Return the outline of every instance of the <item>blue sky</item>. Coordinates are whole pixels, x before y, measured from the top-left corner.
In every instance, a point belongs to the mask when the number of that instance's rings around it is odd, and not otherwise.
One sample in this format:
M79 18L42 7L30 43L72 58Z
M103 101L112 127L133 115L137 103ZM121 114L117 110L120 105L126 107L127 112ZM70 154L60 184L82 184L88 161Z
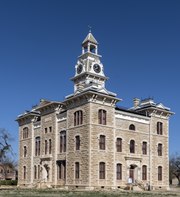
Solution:
M81 43L88 33L88 25L92 25L92 32L99 43L99 52L102 56L102 61L104 65L105 74L110 78L106 85L107 89L117 93L119 98L124 100L118 105L131 108L133 97L144 98L153 97L156 102L161 102L166 106L170 107L176 114L170 118L170 153L180 152L180 126L179 122L180 116L180 109L179 105L180 99L180 15L180 0L174 0L93 0L89 1L81 0L15 0L0 0L0 96L1 100L0 105L0 128L5 128L11 133L15 140L12 144L15 152L18 152L18 126L15 120L17 115L37 104L41 98L62 101L65 96L73 92L73 83L69 80L74 74L74 67L78 57L81 53Z

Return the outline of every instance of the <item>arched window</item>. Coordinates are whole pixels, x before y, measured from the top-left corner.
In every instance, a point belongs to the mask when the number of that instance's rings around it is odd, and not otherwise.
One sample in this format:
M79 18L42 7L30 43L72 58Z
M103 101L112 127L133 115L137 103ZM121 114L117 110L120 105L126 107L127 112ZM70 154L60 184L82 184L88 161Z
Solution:
M35 140L35 156L39 156L40 154L40 137L36 137Z
M75 162L75 178L78 179L79 179L80 175L80 167L79 162Z
M106 125L106 115L107 115L105 110L101 109L98 111L98 123L101 124Z
M27 148L28 147L24 146L24 151L23 149L24 155L25 158L27 155Z
M163 123L161 122L157 122L157 134L162 135L163 135Z
M80 125L83 124L83 111L81 110L77 111L74 113L74 126Z
M147 167L148 166L144 165L142 167L142 180L147 180Z
M47 154L48 148L48 143L46 139L45 141L45 156Z
M49 140L49 154L51 154L52 150L52 142L50 138Z
M130 153L135 153L135 142L136 141L132 140L130 142Z
M160 166L158 166L158 181L162 181L162 167Z
M99 142L99 149L101 150L105 150L105 143L106 139L105 135L100 135Z
M23 128L23 139L29 138L28 137L28 129L29 131L28 127L24 127L26 128Z
M116 169L116 174L117 180L122 180L122 164L118 163Z
M116 144L116 148L117 152L122 152L122 139L121 138L117 138Z
M136 125L132 124L129 126L129 130L131 130L135 131L135 126Z
M142 145L142 154L146 155L147 153L147 142L143 142Z
M35 164L34 169L34 179L37 179L37 166Z
M76 136L75 139L76 146L76 150L80 150L80 136Z
M160 142L158 145L158 156L162 156L162 144Z
M99 178L101 179L105 179L105 163L104 162L100 162L99 165Z
M60 134L60 153L65 152L66 152L66 131L61 131Z

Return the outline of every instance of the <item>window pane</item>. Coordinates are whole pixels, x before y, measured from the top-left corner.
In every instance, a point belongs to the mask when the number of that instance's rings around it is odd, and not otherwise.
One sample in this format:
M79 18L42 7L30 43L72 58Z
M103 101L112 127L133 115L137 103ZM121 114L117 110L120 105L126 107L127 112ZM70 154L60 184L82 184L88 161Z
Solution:
M121 180L122 178L122 164L117 164L117 180Z
M80 136L76 136L76 150L80 150Z
M105 136L104 135L100 135L99 146L99 147L101 150L105 150Z
M160 165L158 168L158 180L161 181L162 179L162 167Z
M130 153L135 153L135 142L136 141L132 140L130 142Z
M79 179L79 162L76 162L75 165L75 178L78 179Z
M147 153L147 142L143 142L142 147L142 153L146 155Z
M99 167L99 178L101 179L105 179L105 163L104 162L100 162Z
M143 165L142 168L142 180L147 180L147 166Z
M116 146L117 152L122 152L122 139L121 138L117 138Z

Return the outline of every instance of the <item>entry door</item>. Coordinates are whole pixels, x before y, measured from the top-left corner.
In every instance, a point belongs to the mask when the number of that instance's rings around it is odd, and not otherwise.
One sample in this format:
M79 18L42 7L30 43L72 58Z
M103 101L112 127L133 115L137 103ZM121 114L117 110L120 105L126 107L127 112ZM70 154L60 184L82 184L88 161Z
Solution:
M134 169L130 169L129 172L129 176L132 180L132 183L134 183Z

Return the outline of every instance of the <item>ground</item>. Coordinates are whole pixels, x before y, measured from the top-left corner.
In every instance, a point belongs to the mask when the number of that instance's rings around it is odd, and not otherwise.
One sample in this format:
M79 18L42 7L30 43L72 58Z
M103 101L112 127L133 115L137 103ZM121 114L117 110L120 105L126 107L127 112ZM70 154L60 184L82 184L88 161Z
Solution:
M1 188L0 186L0 197L147 197L176 197L174 196L180 197L180 189L175 189L168 191L158 191L148 192L122 191L63 191L55 189L42 189L44 190L36 189L27 189L7 188Z

